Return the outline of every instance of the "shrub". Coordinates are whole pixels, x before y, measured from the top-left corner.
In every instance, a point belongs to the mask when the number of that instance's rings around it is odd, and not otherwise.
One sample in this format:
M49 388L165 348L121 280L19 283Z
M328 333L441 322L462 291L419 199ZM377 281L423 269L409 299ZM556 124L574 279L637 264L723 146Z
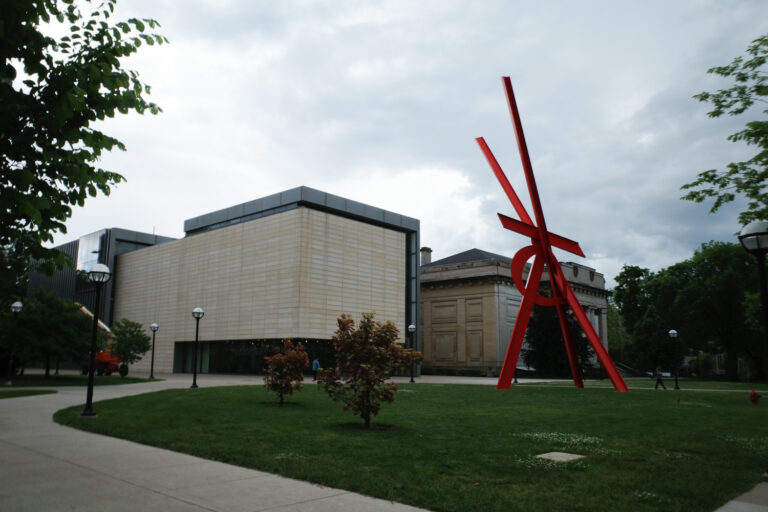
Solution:
M398 386L388 381L395 370L410 365L412 360L419 363L423 358L420 353L404 350L395 344L400 332L390 320L384 323L374 321L374 313L364 313L357 329L352 318L343 314L338 320L338 328L332 338L337 367L321 370L318 378L320 387L326 390L333 400L343 402L345 410L351 410L362 418L366 428L370 428L371 417L379 413L381 402L392 402Z
M267 365L265 377L265 383L268 388L276 393L279 399L280 406L284 404L284 395L292 395L294 390L298 391L302 389L303 374L309 363L308 357L304 350L303 346L299 344L295 346L288 340L284 340L281 353L265 358Z
M132 364L141 359L146 352L151 348L151 338L144 331L142 324L123 318L115 323L112 329L113 337L111 345L108 347L111 353L125 364Z

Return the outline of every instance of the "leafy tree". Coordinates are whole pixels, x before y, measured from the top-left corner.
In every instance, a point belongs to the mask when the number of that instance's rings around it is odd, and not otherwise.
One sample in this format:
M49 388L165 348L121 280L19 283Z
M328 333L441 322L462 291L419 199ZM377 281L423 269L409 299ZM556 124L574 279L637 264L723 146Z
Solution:
M621 360L625 359L624 355L626 350L631 346L631 336L625 327L620 311L610 296L607 302L606 314L607 318L607 335L609 343L609 350L612 356Z
M726 376L733 381L737 378L737 363L739 354L744 352L746 347L745 342L749 336L743 303L747 293L756 291L754 259L737 244L718 242L709 242L701 246L690 260L693 273L679 292L679 300L687 313L685 328L696 337L695 346L726 352ZM762 378L761 366L757 365Z
M0 249L3 253L1 279L16 279L29 271L31 261L47 273L70 263L64 254L41 245L52 240L55 232L66 232L65 221L71 216L73 205L82 206L86 198L96 196L99 191L108 195L112 186L124 180L120 174L98 167L103 151L126 148L121 142L93 127L95 122L132 111L158 113L160 107L145 100L151 89L140 81L136 72L122 68L120 59L135 53L142 44L153 45L167 42L166 37L147 32L159 26L154 20L135 18L113 24L110 18L117 0L3 0L0 27L0 179L3 185L0 195ZM47 35L62 29L68 34L58 38ZM1 292L15 283L0 283Z
M378 414L382 402L393 402L397 386L392 382L388 382L393 372L398 368L404 367L410 363L410 358L395 344L400 332L390 320L384 323L374 321L374 313L364 313L357 329L353 319L347 315L342 315L338 320L338 328L332 337L337 367L321 370L318 379L320 384L329 394L333 400L343 402L345 410L351 410L363 419L365 428L370 428L371 417Z
M640 319L648 304L648 298L643 287L650 274L650 270L644 268L628 265L624 265L621 272L616 277L617 286L613 289L613 298L621 314L625 328L630 332L632 332L636 324Z
M742 306L745 318L744 352L749 357L757 371L757 378L760 380L766 380L765 369L763 362L762 355L764 347L764 325L762 319L764 314L760 300L759 292L746 292Z
M701 172L696 180L683 186L683 190L690 190L682 199L700 202L710 198L715 198L709 213L715 213L721 206L734 200L738 193L748 199L747 210L739 214L739 221L744 225L755 220L768 220L768 192L764 189L768 178L768 120L756 120L746 123L746 128L727 137L732 142L744 142L750 146L757 146L758 152L750 159L742 162L730 163L724 172L713 169ZM755 102L768 103L768 75L766 65L768 54L768 34L754 40L747 50L747 59L739 55L729 65L710 68L707 73L733 78L735 83L730 89L723 89L713 93L703 92L693 96L700 101L713 104L714 109L707 114L711 117L718 117L724 114L739 115L749 110ZM761 111L764 116L768 113L767 107Z
M15 341L14 350L15 358L24 363L32 361L42 361L45 365L45 377L49 378L51 362L58 359L79 361L84 359L90 351L91 330L92 322L90 317L82 313L78 305L61 297L54 293L39 289L32 300L27 302L18 318L18 336Z
M123 318L115 323L112 329L112 342L109 349L112 354L126 364L132 364L141 359L146 352L151 348L151 338L144 331L142 324Z
M292 395L295 389L297 391L301 390L304 372L309 365L309 359L301 344L293 345L290 340L284 340L281 353L265 358L267 365L265 376L265 382L268 388L276 393L279 399L280 406L284 404L284 395Z
M654 273L626 265L617 280L618 285L614 295L617 300L621 299L628 313L635 319L630 333L632 337L631 363L641 369L651 369L658 365L675 368L692 349L716 353L721 352L726 354L726 376L733 381L737 378L737 363L740 355L746 355L757 362L762 354L762 347L746 314L745 302L755 290L754 259L736 243L710 242L702 245L691 258ZM679 332L675 341L669 339L668 332L671 328ZM757 364L759 378L763 377L761 366ZM622 316L628 326L627 318L622 308Z
M554 307L536 305L526 333L526 348L523 352L523 360L527 366L533 367L538 374L550 377L566 377L571 376L571 370L557 312ZM568 313L568 322L579 366L582 370L591 367L590 359L592 355L592 350L586 337L582 336L582 330L569 308Z

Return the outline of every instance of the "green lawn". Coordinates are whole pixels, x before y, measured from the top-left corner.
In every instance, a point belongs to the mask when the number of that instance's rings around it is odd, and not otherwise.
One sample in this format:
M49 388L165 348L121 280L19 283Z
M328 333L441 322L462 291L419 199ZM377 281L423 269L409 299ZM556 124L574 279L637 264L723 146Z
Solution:
M45 394L52 394L57 392L53 390L35 390L13 389L0 389L0 399L13 398Z
M702 389L709 390L734 391L741 390L748 392L751 390L756 390L763 394L768 394L768 382L735 382L711 380L691 378L678 378L679 387L683 390L698 390ZM647 378L631 378L625 379L625 382L630 389L654 389L656 378L645 377ZM561 381L539 383L521 384L527 386L566 387L573 387L573 381L559 380ZM609 379L602 380L585 380L585 388L614 388ZM664 377L663 382L669 391L674 387L674 377ZM660 392L663 389L659 387Z
M23 375L17 375L13 377L11 388L22 387L48 387L71 386L87 386L88 375L55 375L51 374L47 380L42 373L26 373ZM129 377L122 378L116 375L110 376L94 376L94 385L98 386L105 385L117 385L130 384L144 382L152 382L148 379Z
M282 407L275 404L277 398L260 386L169 390L97 403L99 417L82 420L80 405L55 413L55 420L66 425L388 499L440 511L710 511L757 484L768 462L768 402L753 407L745 394L684 391L617 393L609 389L591 388L514 386L510 391L498 391L489 386L403 384L394 404L386 404L373 424L392 428L367 431L349 427L361 421L309 385ZM557 464L534 456L548 451L564 451L588 456L578 461Z

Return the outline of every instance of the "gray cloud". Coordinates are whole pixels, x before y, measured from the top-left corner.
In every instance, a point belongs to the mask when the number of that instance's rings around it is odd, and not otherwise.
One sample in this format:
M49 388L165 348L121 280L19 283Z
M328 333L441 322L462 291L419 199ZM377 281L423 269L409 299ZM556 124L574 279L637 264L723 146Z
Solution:
M500 228L495 212L514 214L473 139L484 135L525 203L529 203L499 76L512 76L549 229L580 241L590 264L612 279L625 262L657 269L690 256L699 244L712 239L733 240L738 206L708 216L708 206L679 201L680 187L701 172L744 157L748 151L724 139L746 123L747 118L708 119L705 107L690 96L726 84L706 74L708 67L727 63L764 30L768 4L747 1L545 2L538 3L437 1L370 3L326 1L276 2L163 2L132 0L119 5L118 15L158 18L172 45L144 49L128 63L154 88L152 98L165 108L159 117L128 116L108 122L105 130L127 143L129 152L107 156L104 164L129 178L110 198L93 200L76 212L58 243L110 225L180 236L183 219L303 184L421 218L423 244L433 247L435 259L474 247L511 255L527 241Z

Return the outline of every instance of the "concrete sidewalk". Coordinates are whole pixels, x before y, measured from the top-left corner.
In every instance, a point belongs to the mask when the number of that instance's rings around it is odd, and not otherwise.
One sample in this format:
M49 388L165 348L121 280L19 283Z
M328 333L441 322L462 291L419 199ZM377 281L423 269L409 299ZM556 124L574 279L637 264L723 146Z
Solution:
M72 511L191 511L252 512L259 511L286 512L334 512L338 511L383 512L415 512L421 509L359 495L348 491L325 487L126 441L80 431L55 424L51 416L56 410L85 402L85 388L61 386L55 394L0 400L0 512ZM189 376L163 375L165 381L141 384L95 387L94 401L171 388L189 387ZM204 375L197 381L202 386L261 384L263 379L255 377L223 377Z
M347 491L325 487L113 438L87 433L55 424L51 417L56 410L85 402L85 388L61 386L55 394L0 400L0 512L73 511L192 511L251 512L262 511L287 512L414 512L422 509L363 496ZM163 381L138 384L95 387L94 402L165 389L190 387L189 375L162 375ZM768 482L763 482L747 493L718 508L716 512L768 512ZM201 387L263 384L261 377L200 375L197 380ZM496 385L494 378L480 378L424 376L418 382Z

